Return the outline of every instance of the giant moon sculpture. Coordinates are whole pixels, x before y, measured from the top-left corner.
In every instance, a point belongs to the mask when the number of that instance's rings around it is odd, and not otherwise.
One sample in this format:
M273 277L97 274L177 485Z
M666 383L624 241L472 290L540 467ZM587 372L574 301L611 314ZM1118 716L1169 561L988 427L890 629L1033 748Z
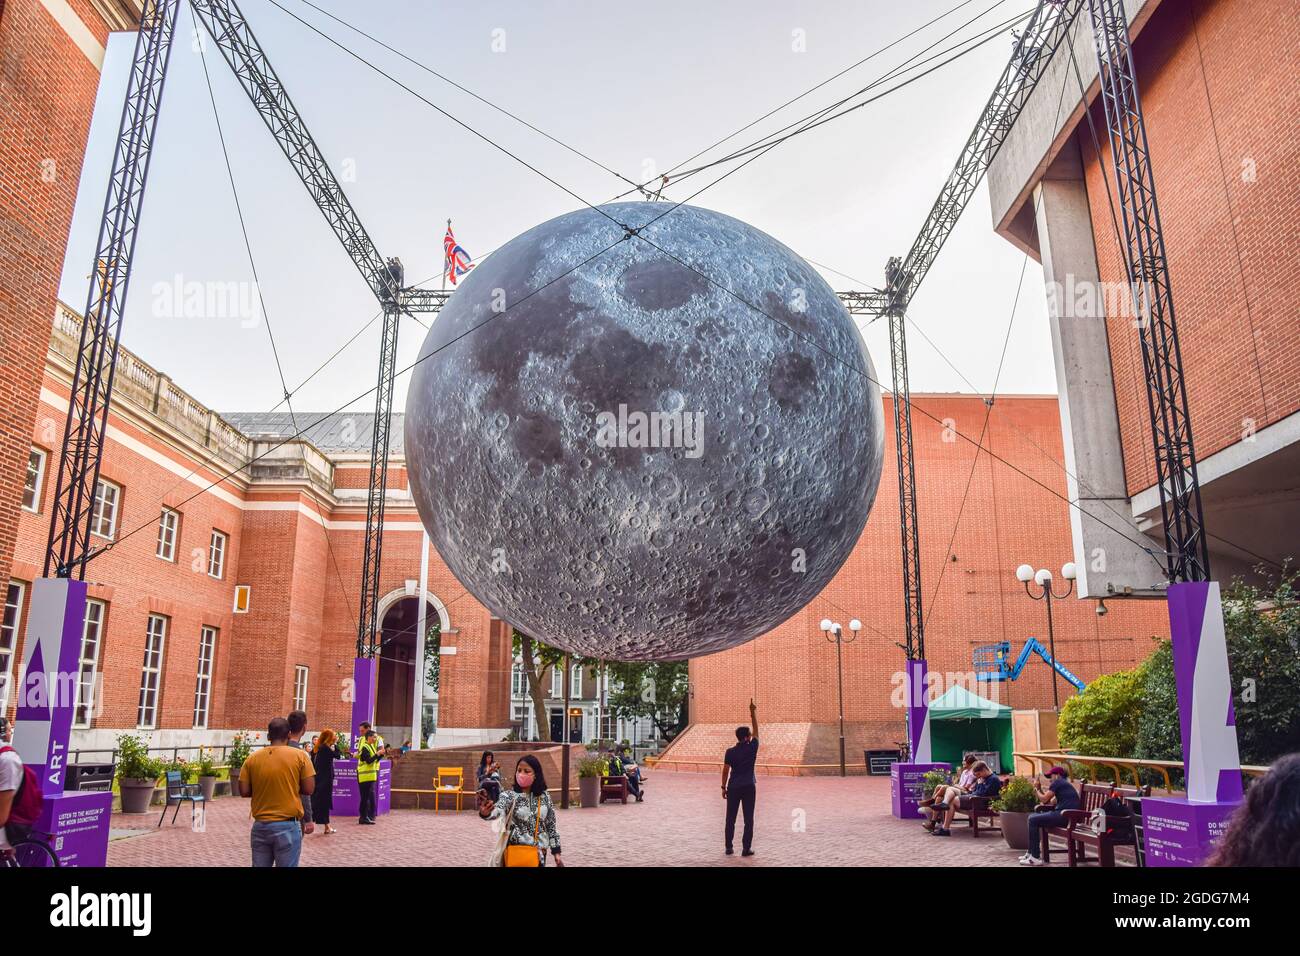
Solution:
M807 604L830 580L856 545L876 493L882 465L882 407L873 364L850 317L832 289L796 253L757 229L714 211L665 203L620 203L566 214L535 227L499 249L469 274L432 324L410 383L403 436L411 491L431 540L454 575L483 605L518 629L569 652L612 660L678 660L741 644L781 623Z

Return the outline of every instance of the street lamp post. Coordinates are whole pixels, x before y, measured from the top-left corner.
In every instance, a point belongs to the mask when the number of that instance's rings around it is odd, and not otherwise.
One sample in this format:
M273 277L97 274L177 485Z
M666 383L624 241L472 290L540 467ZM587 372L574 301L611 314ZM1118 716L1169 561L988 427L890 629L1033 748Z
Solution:
M1026 593L1034 600L1042 600L1046 601L1049 635L1049 649L1053 663L1053 677L1052 682L1054 710L1060 712L1058 689L1057 654L1055 650L1052 611L1052 599L1061 600L1072 594L1077 567L1071 561L1062 567L1061 573L1063 578L1069 582L1066 591L1061 594L1055 594L1052 589L1052 573L1046 569L1040 569L1035 572L1030 564L1022 564L1017 568L1016 576L1024 585ZM1030 588L1031 580L1041 591L1036 594Z
M828 640L835 644L837 653L837 677L838 689L840 773L842 777L846 776L846 749L844 719L844 704L842 672L842 644L855 641L862 625L858 619L850 620L849 627L854 635L846 640L843 636L841 624L824 619L820 623L820 628L826 635Z

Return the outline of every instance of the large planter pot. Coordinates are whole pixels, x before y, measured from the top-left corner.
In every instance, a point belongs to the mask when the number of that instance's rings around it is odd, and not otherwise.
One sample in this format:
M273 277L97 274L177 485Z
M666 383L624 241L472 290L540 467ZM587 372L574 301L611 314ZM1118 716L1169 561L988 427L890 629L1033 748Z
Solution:
M231 795L236 797L240 796L239 780L240 768L232 767L229 770L229 778L231 789Z
M601 778L597 777L579 777L579 795L582 808L595 808L599 806Z
M1010 848L1024 851L1029 849L1028 819L1029 812L1019 812L999 811L998 818L1004 840Z
M148 814L151 801L155 790L156 780L140 778L119 778L119 785L122 812L130 814Z
M200 776L198 782L205 801L211 801L214 796L215 787L218 779L215 775L210 776Z

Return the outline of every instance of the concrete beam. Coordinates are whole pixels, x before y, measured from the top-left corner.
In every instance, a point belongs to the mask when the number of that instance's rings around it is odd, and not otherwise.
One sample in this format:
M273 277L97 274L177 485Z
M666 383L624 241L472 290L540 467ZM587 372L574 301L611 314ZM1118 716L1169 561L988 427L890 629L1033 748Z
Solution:
M1037 184L1034 194L1037 236L1045 278L1061 420L1068 495L1077 506L1069 508L1079 596L1099 598L1132 590L1145 591L1164 579L1160 561L1138 545L1153 545L1137 528L1127 494L1106 324L1106 296L1102 295L1085 184L1077 145L1072 142Z
M1036 255L1032 208L1026 213L1034 188L1068 142L1077 124L1083 120L1084 103L1091 103L1098 91L1098 71L1090 17L1086 3L1071 29L1070 36L1053 57L989 169L987 177L994 230L1021 249ZM1160 4L1160 0L1124 0L1125 12L1129 20L1131 34L1135 38ZM1087 95L1081 96L1069 49L1073 49Z

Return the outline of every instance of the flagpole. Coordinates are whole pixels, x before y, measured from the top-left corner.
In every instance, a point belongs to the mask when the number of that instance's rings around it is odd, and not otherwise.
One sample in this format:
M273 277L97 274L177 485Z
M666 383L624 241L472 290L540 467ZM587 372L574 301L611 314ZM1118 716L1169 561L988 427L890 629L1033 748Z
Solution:
M447 274L447 257L444 251L444 268L442 274L442 284L441 291L445 293L445 289ZM451 219L448 217L447 224L447 228L450 232L451 226Z

